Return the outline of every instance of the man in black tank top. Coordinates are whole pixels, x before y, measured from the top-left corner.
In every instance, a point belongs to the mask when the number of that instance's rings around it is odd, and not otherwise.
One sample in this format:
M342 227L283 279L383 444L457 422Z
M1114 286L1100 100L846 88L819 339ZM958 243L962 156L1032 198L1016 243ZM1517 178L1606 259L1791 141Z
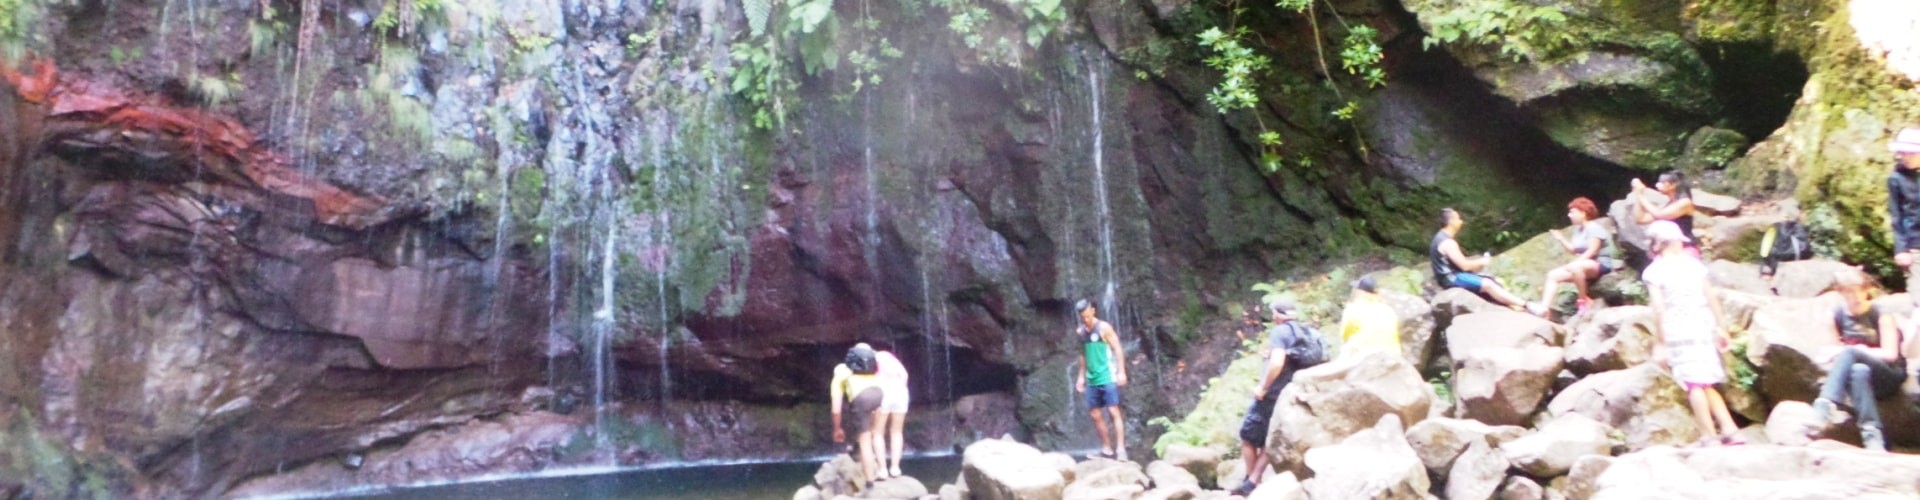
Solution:
M1508 291L1498 281L1476 272L1485 269L1491 260L1489 255L1473 258L1465 257L1454 237L1464 225L1462 217L1453 208L1442 208L1440 216L1443 228L1435 234L1429 249L1430 264L1440 288L1461 288L1484 296L1495 302L1511 308L1519 308L1525 301Z

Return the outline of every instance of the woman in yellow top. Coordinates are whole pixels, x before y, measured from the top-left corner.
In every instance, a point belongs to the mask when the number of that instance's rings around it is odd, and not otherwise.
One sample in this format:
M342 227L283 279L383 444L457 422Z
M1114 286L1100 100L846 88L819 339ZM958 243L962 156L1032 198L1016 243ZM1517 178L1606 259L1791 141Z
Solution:
M845 442L848 429L852 429L864 478L863 486L870 487L872 482L880 477L874 439L881 431L876 428L875 414L884 400L883 380L878 373L878 362L874 349L862 342L849 350L844 362L834 368L834 375L830 385L831 411L834 428L833 440L836 444ZM846 402L848 418L842 419L843 401Z
M1361 356L1374 352L1385 352L1398 356L1400 351L1398 314L1377 294L1377 282L1372 277L1363 277L1353 283L1353 296L1343 312L1340 331L1342 340L1340 357Z

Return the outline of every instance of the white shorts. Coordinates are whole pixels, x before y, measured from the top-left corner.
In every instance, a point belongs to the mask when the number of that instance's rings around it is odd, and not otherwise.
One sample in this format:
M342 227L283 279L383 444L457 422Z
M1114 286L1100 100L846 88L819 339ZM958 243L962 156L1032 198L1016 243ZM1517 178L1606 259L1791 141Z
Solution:
M908 388L902 384L882 385L883 397L879 410L883 413L906 413L909 407L910 397Z

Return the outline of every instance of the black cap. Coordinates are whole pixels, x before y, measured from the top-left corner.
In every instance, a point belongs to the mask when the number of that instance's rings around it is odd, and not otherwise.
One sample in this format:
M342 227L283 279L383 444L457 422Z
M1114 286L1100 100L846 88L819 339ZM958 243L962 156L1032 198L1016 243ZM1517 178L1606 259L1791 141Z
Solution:
M1378 286L1376 280L1371 276L1364 276L1350 283L1353 288L1370 293L1376 293Z

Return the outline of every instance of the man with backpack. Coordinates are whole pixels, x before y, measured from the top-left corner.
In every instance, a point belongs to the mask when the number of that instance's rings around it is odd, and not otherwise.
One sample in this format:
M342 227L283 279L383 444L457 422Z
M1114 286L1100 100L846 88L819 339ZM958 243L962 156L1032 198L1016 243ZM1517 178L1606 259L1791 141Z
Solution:
M871 487L872 482L882 477L874 439L880 432L875 425L875 416L885 398L884 381L879 375L879 361L876 353L867 343L859 343L849 350L842 364L835 366L830 387L830 406L833 425L833 442L844 443L850 430L855 437L855 447L863 476L863 490ZM848 417L843 419L843 405Z
M1887 181L1889 196L1888 209L1894 237L1894 259L1897 266L1908 273L1907 283L1909 293L1920 289L1912 266L1915 264L1914 251L1920 251L1920 127L1909 127L1900 131L1888 145L1894 156L1894 169Z
M1291 299L1281 298L1267 304L1273 324L1268 331L1268 344L1265 354L1266 368L1259 383L1253 391L1254 400L1248 410L1239 433L1242 443L1246 477L1232 492L1237 495L1246 496L1259 484L1267 466L1267 458L1264 449L1276 400L1282 390L1299 370L1325 362L1327 357L1324 338L1314 329L1293 320L1298 309Z

